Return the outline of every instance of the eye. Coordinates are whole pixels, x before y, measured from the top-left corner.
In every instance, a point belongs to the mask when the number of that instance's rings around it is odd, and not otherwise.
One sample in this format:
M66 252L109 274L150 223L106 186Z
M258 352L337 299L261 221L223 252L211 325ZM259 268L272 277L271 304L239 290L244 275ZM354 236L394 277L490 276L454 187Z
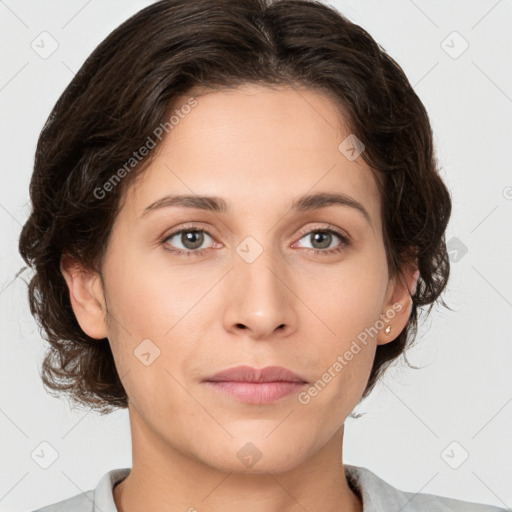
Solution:
M329 228L316 228L300 232L306 240L309 236L312 244L317 245L309 249L314 251L315 254L320 254L327 255L339 252L349 245L349 241L348 237L339 232L337 229ZM337 244L336 243L336 238L342 242Z
M205 228L191 227L184 227L179 230L172 233L165 237L162 242L166 247L166 249L178 255L193 256L199 256L206 252L208 248L200 248L205 242L205 237L213 239L212 235ZM305 239L309 238L315 246L306 249L315 253L315 254L328 255L339 252L350 245L350 239L333 227L304 230L300 233ZM340 241L336 245L336 238ZM291 246L297 246L298 242Z
M198 249L205 243L205 236L211 238L212 238L206 229L193 228L184 228L172 233L165 238L162 243L167 244L174 239L176 239L174 243L180 244L185 248L171 249L167 249L179 255L200 255L208 249Z

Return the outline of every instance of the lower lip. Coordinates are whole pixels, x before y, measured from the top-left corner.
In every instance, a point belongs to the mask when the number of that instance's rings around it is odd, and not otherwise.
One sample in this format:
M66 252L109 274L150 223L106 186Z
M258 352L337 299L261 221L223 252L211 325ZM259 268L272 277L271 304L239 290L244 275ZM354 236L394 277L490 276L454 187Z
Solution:
M267 404L289 395L296 393L308 383L300 382L269 382L261 383L232 381L206 381L211 387L221 392L247 403L258 404Z

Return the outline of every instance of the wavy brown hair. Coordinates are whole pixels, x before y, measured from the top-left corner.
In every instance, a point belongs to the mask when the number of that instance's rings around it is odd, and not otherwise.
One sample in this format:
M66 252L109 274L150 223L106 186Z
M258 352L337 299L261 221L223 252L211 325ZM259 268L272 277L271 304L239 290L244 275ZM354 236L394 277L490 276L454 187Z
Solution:
M127 188L145 168L160 145L105 193L97 193L154 133L155 128L168 120L177 98L196 86L223 90L247 83L304 87L327 94L338 106L352 133L366 145L361 157L372 168L381 194L383 233L390 277L399 274L411 260L416 260L420 275L409 322L393 342L378 346L363 398L369 394L386 368L416 339L419 307L429 305L427 315L438 300L447 283L450 270L444 235L451 212L451 197L439 174L433 150L433 137L427 112L399 65L361 28L324 3L306 0L161 0L145 8L114 30L90 55L56 103L38 139L30 188L32 211L21 232L18 251L34 272L28 287L30 308L49 344L40 375L47 389L66 394L75 402L90 406L104 413L127 406L127 396L116 369L108 340L95 340L81 330L71 306L68 288L59 267L63 252L77 258L84 266L100 273L111 230Z

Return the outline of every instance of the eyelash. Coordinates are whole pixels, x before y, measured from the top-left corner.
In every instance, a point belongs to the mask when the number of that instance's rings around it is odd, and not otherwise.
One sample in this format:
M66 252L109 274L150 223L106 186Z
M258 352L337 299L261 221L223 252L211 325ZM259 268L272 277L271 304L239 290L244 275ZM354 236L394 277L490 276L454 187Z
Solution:
M349 246L350 242L348 237L344 235L336 229L329 225L327 228L318 228L300 231L301 238L307 235L318 232L323 233L335 234L341 240L341 244L337 247L332 249L308 249L308 251L312 251L316 255L321 255L325 256L340 252L345 248ZM175 236L187 232L204 232L213 239L213 236L208 229L203 228L199 228L195 226L186 226L166 236L161 243L165 245L167 241L171 239ZM178 256L202 256L208 249L191 250L171 249L165 248L169 251Z

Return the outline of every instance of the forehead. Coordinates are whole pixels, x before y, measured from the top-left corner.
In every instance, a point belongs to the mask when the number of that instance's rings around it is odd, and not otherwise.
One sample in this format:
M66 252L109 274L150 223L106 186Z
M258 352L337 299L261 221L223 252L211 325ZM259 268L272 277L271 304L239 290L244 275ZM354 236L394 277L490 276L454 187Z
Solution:
M297 197L318 192L338 192L349 195L365 205L376 226L379 222L379 193L372 171L360 157L351 162L338 147L351 134L340 110L328 96L310 89L285 87L273 88L250 84L227 90L217 91L196 88L175 101L174 113L193 96L197 104L192 108L183 109L169 133L163 140L152 163L127 191L125 205L131 212L133 217L139 217L148 205L166 194L208 195L226 198L232 211L239 211L253 207L267 211L278 206L281 210L290 206Z

